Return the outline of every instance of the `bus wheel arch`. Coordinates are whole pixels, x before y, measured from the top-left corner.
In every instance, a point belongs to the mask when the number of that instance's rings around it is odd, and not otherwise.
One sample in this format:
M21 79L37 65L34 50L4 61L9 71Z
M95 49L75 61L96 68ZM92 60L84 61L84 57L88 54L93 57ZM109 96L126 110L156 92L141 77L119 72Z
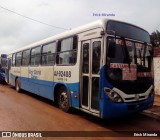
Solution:
M15 88L18 93L22 92L21 91L20 85L20 81L18 77L16 77L15 80Z
M57 84L55 87L54 94L55 92L54 97L54 99L58 105L60 109L64 111L65 112L69 112L71 107L71 100L70 96L68 92L68 90L66 86L62 84Z

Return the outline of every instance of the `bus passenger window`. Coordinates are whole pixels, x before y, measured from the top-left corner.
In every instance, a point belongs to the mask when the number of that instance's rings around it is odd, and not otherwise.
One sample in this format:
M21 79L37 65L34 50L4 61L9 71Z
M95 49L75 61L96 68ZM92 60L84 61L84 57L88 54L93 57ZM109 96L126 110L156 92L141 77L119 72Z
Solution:
M43 46L42 51L42 65L54 65L55 61L56 46L56 42L48 44L47 44Z
M15 56L17 55L13 54L12 57L12 66L15 66L15 62L16 64L15 59L16 61Z
M70 38L65 39L60 42L60 49L58 54L57 55L57 59L56 63L62 65L72 65L76 63L77 57L77 38L72 37Z
M24 52L23 50L22 62L22 66L28 66L29 65L30 57L30 50L25 50Z
M16 55L16 61L15 59L16 63L16 66L21 66L22 53L23 52L18 52Z
M41 64L40 63L41 53L41 47L35 47L37 48L33 48L31 51L31 64L32 66L37 65Z

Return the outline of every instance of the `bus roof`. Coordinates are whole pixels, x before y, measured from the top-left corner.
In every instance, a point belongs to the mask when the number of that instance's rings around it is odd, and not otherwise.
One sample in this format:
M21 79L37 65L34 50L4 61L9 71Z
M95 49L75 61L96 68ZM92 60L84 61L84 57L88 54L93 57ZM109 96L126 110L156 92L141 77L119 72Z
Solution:
M19 51L27 49L41 45L45 44L49 42L55 41L59 39L65 38L65 37L74 35L82 32L96 28L102 27L100 28L105 28L105 24L107 23L108 19L102 19L100 20L99 20L92 22L88 24L83 25L78 27L64 32L53 36L39 41L35 43L33 43L29 45L25 46L10 52L7 54L11 54L15 52L19 52Z
M116 21L124 23L125 23L127 22L117 21L119 20L108 19L104 18L106 19L102 19L89 23L78 27L64 32L53 36L46 39L41 40L35 43L33 43L29 45L25 46L10 52L7 54L10 54L21 51L22 50L30 49L30 48L45 44L51 42L56 41L56 40L64 38L75 35L75 34L82 33L82 32L97 28L102 28L104 31L106 27L106 24L109 20ZM137 25L129 24L137 27L139 28L141 27L136 26ZM141 29L143 29L145 31L142 27ZM126 23L128 24L130 23Z

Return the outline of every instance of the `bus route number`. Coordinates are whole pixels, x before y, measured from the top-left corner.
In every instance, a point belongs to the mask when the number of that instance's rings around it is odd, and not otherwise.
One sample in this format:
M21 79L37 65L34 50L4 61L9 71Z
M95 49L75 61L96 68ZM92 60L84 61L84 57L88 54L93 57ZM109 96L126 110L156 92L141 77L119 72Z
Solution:
M70 79L71 75L71 71L55 71L54 74L54 76L65 77L69 77Z

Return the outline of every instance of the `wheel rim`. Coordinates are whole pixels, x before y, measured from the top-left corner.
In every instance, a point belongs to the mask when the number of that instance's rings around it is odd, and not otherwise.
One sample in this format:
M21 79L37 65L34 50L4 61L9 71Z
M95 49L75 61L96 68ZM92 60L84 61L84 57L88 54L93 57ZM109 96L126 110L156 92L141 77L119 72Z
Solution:
M67 93L63 92L62 92L60 96L60 104L62 108L66 108L68 104L68 100Z

